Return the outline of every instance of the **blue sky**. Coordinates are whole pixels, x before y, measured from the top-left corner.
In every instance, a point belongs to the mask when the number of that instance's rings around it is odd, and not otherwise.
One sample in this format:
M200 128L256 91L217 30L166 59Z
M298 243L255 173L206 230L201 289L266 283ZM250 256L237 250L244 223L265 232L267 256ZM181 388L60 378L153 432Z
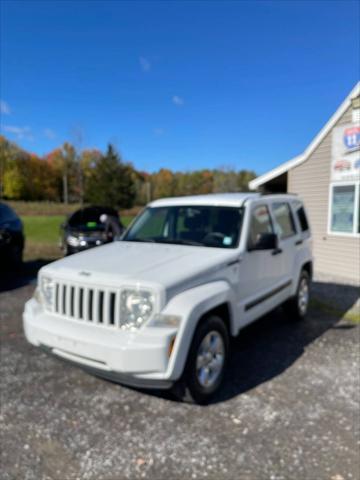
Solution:
M83 148L96 147L104 150L109 140L115 144L124 158L142 170L153 171L161 167L183 170L224 166L251 169L261 173L301 152L351 90L359 76L359 4L354 1L254 1L182 1L137 2L115 1L13 1L1 0L1 54L0 87L2 132L28 150L41 154L49 151L66 140L75 140Z

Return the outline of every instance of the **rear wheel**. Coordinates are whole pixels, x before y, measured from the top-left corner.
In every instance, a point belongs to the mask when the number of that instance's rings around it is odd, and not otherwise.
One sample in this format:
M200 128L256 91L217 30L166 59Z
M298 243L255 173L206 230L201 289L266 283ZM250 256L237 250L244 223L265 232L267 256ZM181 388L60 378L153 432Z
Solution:
M287 314L291 315L291 318L295 320L300 320L304 319L307 313L310 299L310 278L309 274L306 270L302 270L299 280L296 295L290 299L284 304L284 308Z
M218 316L212 315L201 322L195 332L182 378L175 387L174 392L177 397L185 401L202 404L208 403L211 398L218 390L223 380L224 375L229 353L229 337L227 329L222 319Z

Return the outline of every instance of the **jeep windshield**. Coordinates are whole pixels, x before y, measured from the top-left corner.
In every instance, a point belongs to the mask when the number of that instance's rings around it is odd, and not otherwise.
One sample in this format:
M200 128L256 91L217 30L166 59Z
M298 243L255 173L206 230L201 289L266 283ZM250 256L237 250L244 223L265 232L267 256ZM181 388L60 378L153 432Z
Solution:
M243 217L243 208L211 206L170 206L166 207L148 207L138 217L122 239L123 241L159 243L224 248L234 248L238 245Z

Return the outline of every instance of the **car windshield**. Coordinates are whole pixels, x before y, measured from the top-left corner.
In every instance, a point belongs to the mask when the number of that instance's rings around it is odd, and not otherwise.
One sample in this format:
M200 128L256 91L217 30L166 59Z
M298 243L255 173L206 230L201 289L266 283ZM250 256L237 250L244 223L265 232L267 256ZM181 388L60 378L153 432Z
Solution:
M113 216L117 216L116 211L108 208L91 207L83 209L77 211L72 214L68 221L69 226L73 228L94 229L104 229L104 224L100 220L100 216L103 214L107 214Z
M168 207L150 207L145 209L126 233L123 239L125 241L150 242L201 246L223 248L235 248L238 244L240 234L243 215L243 208L208 206L170 206Z

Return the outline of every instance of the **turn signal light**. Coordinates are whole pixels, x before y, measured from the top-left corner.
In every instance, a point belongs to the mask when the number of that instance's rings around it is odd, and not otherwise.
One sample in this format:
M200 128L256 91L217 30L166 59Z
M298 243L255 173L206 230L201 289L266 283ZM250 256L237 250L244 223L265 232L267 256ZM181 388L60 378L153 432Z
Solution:
M168 356L170 359L171 354L173 350L174 345L176 337L175 335L170 341L169 343L168 350Z

